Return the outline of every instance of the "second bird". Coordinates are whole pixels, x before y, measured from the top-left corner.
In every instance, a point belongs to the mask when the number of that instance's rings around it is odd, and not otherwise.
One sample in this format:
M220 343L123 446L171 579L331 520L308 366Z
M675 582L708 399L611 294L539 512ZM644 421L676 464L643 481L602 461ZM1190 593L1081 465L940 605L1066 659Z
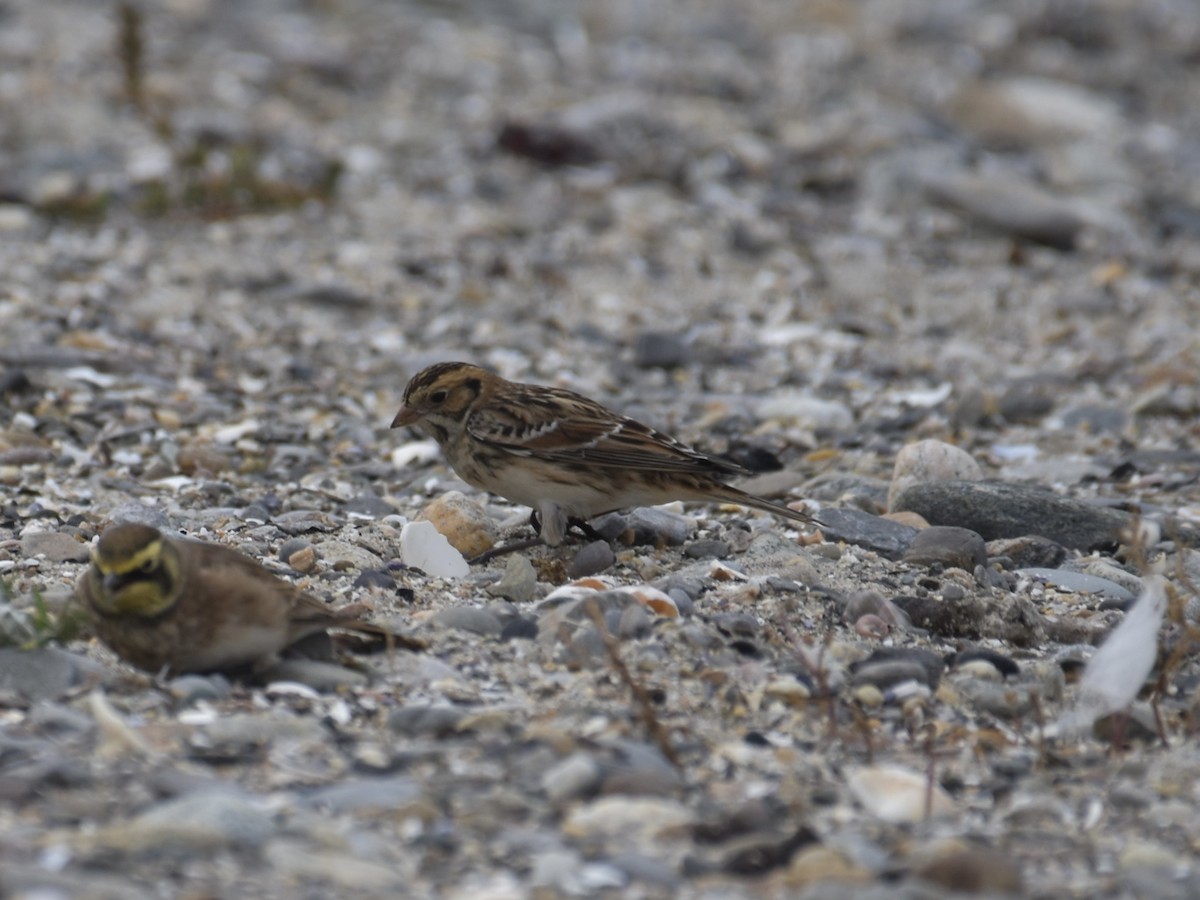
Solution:
M735 463L707 456L666 435L569 390L511 382L480 367L460 362L443 362L424 369L408 381L402 406L392 422L392 428L413 425L433 437L457 474L473 486L532 508L538 515L541 537L550 547L560 545L571 520L587 520L618 509L655 505L677 500L727 502L763 510L800 522L814 523L812 516L754 496L725 483L725 479L752 474Z

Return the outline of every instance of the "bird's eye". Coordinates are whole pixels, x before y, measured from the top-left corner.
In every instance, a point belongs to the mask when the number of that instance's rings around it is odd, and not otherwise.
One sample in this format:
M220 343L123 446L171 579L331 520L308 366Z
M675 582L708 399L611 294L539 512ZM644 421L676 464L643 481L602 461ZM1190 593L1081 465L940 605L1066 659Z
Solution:
M446 399L448 395L446 390L440 390L433 392L430 396L430 401L434 403L441 403Z
M152 573L157 569L157 565L155 560L148 560L140 566L140 571L147 574Z

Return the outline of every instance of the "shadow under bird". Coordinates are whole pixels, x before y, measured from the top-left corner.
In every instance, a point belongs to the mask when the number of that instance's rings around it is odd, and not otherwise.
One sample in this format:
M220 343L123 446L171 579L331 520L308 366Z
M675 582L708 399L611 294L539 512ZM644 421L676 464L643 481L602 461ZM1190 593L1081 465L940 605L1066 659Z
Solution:
M725 483L726 479L753 474L735 463L706 455L640 422L618 414L574 391L508 381L478 366L460 362L441 362L418 372L409 382L391 427L414 426L435 439L454 472L471 485L533 509L542 539L548 546L560 545L569 525L624 508L656 505L676 500L726 502L762 510L805 524L821 524L812 516L756 496Z
M151 673L165 672L171 675L266 668L278 659L280 653L309 636L332 629L359 633L393 646L417 650L425 643L363 620L355 613L338 611L283 580L252 559L224 546L170 537L145 524L124 523L107 528L94 548L92 563L77 581L77 593L90 613L97 636L126 662Z

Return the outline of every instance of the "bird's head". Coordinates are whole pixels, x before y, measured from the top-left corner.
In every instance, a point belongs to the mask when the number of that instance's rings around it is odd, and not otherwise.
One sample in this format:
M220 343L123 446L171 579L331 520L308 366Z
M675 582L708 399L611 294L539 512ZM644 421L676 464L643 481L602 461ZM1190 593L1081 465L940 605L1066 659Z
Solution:
M93 551L92 563L88 575L92 599L99 612L112 616L156 617L171 607L182 589L182 572L179 551L156 529L144 524L126 523L113 526L104 532Z
M406 386L402 406L391 423L392 428L413 425L428 433L441 443L460 430L475 404L497 377L479 366L458 362L444 362L428 367L415 375Z

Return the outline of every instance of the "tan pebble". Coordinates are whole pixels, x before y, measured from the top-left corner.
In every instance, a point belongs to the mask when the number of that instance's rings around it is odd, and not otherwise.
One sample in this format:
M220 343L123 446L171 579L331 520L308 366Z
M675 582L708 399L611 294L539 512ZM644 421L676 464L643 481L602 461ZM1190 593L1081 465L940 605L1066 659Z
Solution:
M823 845L814 845L804 849L792 859L782 879L789 888L796 889L819 883L832 883L856 885L870 883L874 877L869 871L853 862L839 851Z
M924 517L917 513L908 511L902 511L900 512L888 513L884 514L881 518L920 529L924 529L929 527L929 523Z
M191 476L197 473L217 474L232 469L233 465L228 455L207 442L196 442L180 448L177 455L176 464L182 474Z
M495 546L497 538L492 522L481 505L458 491L448 491L429 503L418 517L429 522L447 539L449 543L465 557L470 558L485 552Z
M811 699L811 691L807 685L795 679L780 679L768 682L765 687L766 696L777 699L790 706L798 706L803 705Z
M301 549L290 555L287 561L289 566L298 572L305 573L309 573L313 571L316 566L317 556L313 547L309 546Z
M852 698L863 707L874 709L882 706L885 698L883 693L877 686L870 684L863 684L854 688L852 692Z
M873 614L868 614L860 617L855 623L855 631L862 637L874 640L880 640L888 635L890 628L886 622L878 616Z

